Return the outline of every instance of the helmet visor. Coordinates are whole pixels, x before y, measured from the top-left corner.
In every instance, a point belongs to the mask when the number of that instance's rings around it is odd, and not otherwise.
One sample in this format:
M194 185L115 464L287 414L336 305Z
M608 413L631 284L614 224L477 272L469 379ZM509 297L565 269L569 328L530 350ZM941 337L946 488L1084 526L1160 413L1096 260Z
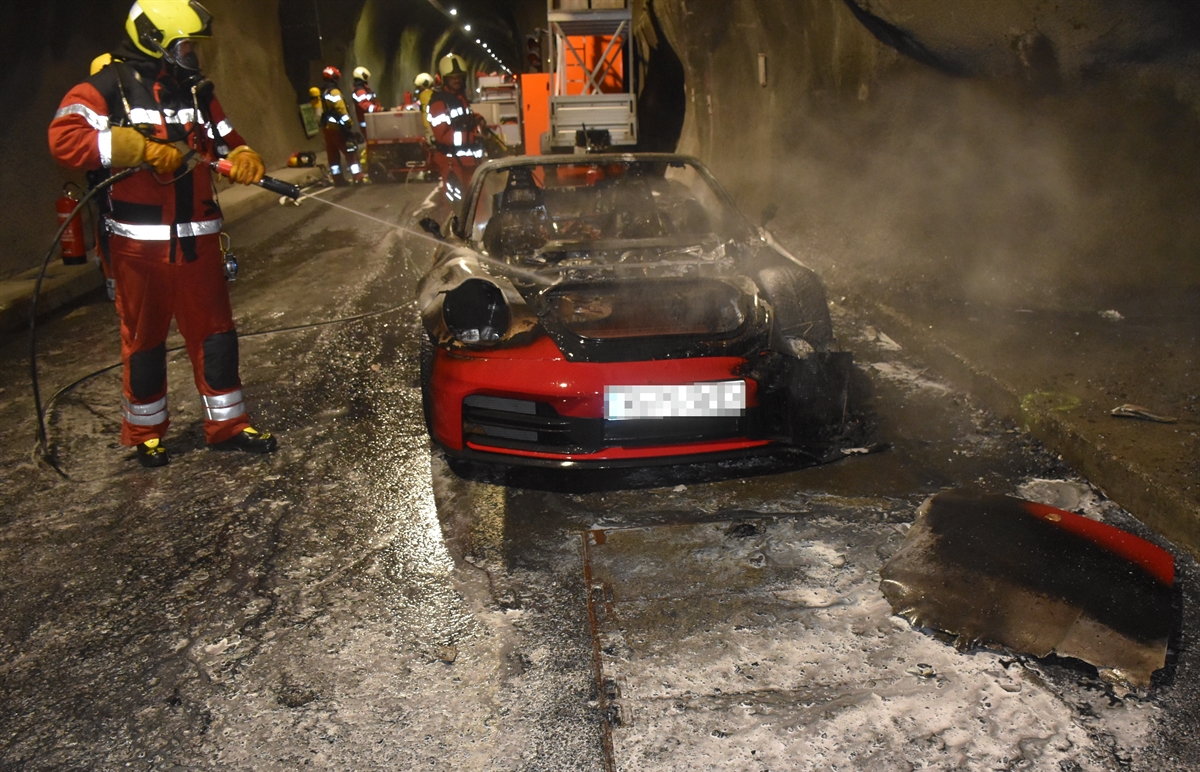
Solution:
M200 71L201 67L199 56L199 41L188 38L181 38L172 42L167 50L168 60L176 66L188 70Z

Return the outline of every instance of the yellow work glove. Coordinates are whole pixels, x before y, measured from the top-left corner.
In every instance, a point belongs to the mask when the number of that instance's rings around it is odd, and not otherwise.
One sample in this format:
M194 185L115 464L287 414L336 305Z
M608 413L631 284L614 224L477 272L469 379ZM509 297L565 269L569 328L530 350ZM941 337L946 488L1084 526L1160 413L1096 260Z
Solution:
M233 164L229 176L232 181L240 184L247 185L259 182L265 174L265 166L260 156L248 146L243 145L236 148L226 157Z
M158 142L146 139L144 151L145 162L149 164L158 174L170 174L176 171L183 162L183 153L173 144Z
M111 168L127 168L139 166L145 159L145 153L146 141L144 136L135 129L127 127L116 127L111 130Z

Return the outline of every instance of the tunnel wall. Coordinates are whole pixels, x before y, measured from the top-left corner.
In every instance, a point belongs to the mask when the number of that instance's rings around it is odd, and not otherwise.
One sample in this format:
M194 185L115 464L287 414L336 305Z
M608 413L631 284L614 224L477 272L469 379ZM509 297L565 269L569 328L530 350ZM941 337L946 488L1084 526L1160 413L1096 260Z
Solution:
M0 279L39 263L57 226L53 205L65 180L83 178L58 166L48 152L46 130L65 92L86 77L92 58L116 47L124 38L124 22L131 3L127 0L60 0L46 3L6 3L2 12L0 59L8 105L0 114L0 207L4 245L0 253ZM293 92L282 68L277 0L249 3L232 0L205 0L205 5L214 15L214 39L203 45L204 66L228 115L250 145L262 154L269 167L282 165L293 151L314 145L304 137Z
M971 299L1037 305L1096 303L1115 293L1200 286L1200 149L1197 142L1200 90L1197 13L1185 2L1122 3L1106 0L976 3L969 14L939 0L644 0L642 8L653 15L683 64L688 106L679 150L700 155L754 215L772 199L782 207L778 226L802 234L798 247L823 264L879 282L907 281L942 282ZM767 55L767 86L759 85L758 54Z

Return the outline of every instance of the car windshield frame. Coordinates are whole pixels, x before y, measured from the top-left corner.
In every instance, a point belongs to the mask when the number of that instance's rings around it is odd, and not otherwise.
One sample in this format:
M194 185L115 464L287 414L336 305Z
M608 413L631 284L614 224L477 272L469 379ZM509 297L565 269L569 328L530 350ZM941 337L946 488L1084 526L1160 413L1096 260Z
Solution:
M469 194L462 204L462 208L452 224L452 231L456 237L469 244L480 247L482 229L475 224L476 215L480 208L481 197L487 194L488 180L517 168L544 168L554 166L592 166L642 164L689 168L707 188L714 205L719 208L725 235L734 240L754 237L757 230L736 205L731 197L699 159L682 154L654 153L533 156L499 159L486 162L476 171Z

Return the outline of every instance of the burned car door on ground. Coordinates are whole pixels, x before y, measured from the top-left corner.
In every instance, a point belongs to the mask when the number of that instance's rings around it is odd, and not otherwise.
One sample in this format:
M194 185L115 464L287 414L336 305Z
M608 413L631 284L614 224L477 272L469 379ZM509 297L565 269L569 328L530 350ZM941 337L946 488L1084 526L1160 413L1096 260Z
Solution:
M1053 653L1083 660L1135 686L1148 686L1153 673L1164 666L1174 618L1174 561L1169 553L1125 531L1056 508L1002 496L948 490L926 501L901 548L883 568L881 588L896 613L915 625L958 635L960 648L988 642L1042 658Z
M783 449L813 449L842 434L856 418L851 398L851 355L837 350L823 285L817 275L769 243L741 214L705 168L690 157L659 154L510 158L482 165L450 236L438 249L417 293L428 342L421 375L430 435L450 455L511 464L557 464L606 466L707 459ZM628 416L609 413L613 393L640 403ZM721 395L739 393L738 414L730 415Z

